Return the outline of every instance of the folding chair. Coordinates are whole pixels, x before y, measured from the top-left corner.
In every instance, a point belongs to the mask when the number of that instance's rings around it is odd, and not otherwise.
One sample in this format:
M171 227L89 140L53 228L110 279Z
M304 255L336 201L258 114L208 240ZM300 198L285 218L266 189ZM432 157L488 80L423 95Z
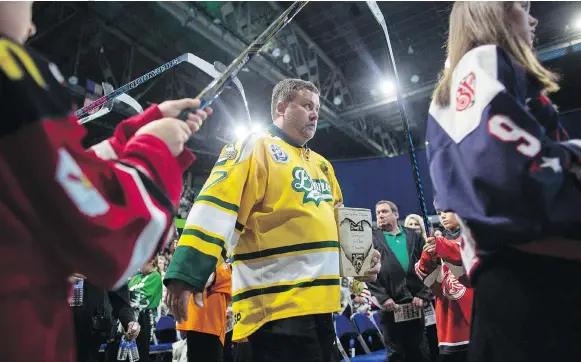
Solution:
M180 333L176 329L177 324L174 318L170 316L161 317L157 323L155 332L156 336L156 340L162 343L173 343L181 339Z
M368 345L372 351L376 351L384 349L387 349L382 333L378 326L376 326L372 319L371 315L364 314L360 313L356 313L351 316L351 320L362 336L368 343Z
M334 316L335 328L337 336L343 347L350 355L353 361L353 349L355 349L355 355L361 354L361 348L365 354L372 354L369 348L362 337L354 326L349 320L348 318L342 315L336 314Z

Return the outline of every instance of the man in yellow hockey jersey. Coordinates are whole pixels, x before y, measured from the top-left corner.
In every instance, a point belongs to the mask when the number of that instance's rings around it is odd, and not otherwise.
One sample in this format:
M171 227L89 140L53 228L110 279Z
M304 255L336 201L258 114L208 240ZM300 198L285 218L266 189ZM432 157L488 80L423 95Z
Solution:
M286 79L275 85L272 97L272 111L273 123L266 132L253 133L244 139L225 147L191 210L165 279L168 288L169 306L178 320L186 318L189 295L203 290L212 272L231 254L233 262L232 290L235 323L233 341L248 339L255 361L293 361L328 362L337 360L332 313L340 310L339 243L333 208L342 206L342 194L331 164L305 145L316 133L319 108L319 91L313 83L297 79ZM369 274L376 275L379 270L379 253L375 253L375 266Z

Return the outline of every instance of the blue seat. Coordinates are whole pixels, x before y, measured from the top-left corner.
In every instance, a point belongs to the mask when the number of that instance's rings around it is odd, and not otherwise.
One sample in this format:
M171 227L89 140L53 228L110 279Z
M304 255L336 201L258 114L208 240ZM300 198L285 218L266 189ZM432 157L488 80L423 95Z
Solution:
M350 358L352 362L360 361L357 358L364 354L366 355L370 355L371 351L355 327L347 317L338 314L334 314L334 321L337 337L343 348L348 355L350 355L350 350L355 347L355 357Z
M356 313L351 316L351 320L367 343L371 351L375 351L382 350L386 349L385 341L383 340L383 336L381 330L375 325L371 319L372 318L369 314Z
M377 333L378 330L367 315L360 313L356 313L351 316L352 321L361 334L366 333Z
M160 344L173 343L180 339L180 338L176 329L177 324L175 319L170 316L161 317L157 323L155 331L156 339Z
M173 349L172 347L172 343L163 343L165 344L150 345L150 354L171 353L172 353Z
M387 356L384 350L383 353L379 354L380 353L374 353L367 355L362 355L351 358L350 359L351 362L386 362L387 360ZM345 360L340 361L345 362Z
M377 327L380 328L379 326L381 325L380 323L379 314L378 312L374 312L373 314L372 312L373 320L374 320Z
M169 316L164 316L159 319L159 320L156 325L156 329L157 331L169 329L176 329L176 321L173 317Z

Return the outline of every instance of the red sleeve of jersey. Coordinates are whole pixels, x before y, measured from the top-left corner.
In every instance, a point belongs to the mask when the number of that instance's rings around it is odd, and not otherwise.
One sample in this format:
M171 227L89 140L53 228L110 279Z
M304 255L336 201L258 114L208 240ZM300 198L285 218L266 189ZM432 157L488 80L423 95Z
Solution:
M420 260L416 263L415 268L416 273L425 285L429 287L434 295L438 296L442 295L441 290L441 281L439 281L440 271L440 265L435 257L429 254L425 251L422 251Z
M82 148L81 142L87 131L77 123L76 116L64 120L46 120L32 124L11 136L2 138L0 148L4 165L12 173L7 186L11 191L13 200L2 200L10 204L33 205L26 214L18 215L22 222L28 222L50 236L51 244L41 246L52 251L70 271L80 273L99 286L107 288L120 286L162 246L169 236L173 219L173 208L178 202L182 186L182 172L191 164L192 156L187 150L180 156L181 161L173 157L165 144L157 138L149 135L141 135L130 139L116 161L102 159ZM27 143L35 147L21 147Z
M435 254L439 257L444 261L458 266L462 265L462 261L459 242L461 242L461 238L454 240L449 240L442 237L436 237L436 250Z
M93 152L101 159L110 160L117 159L119 154L121 153L129 139L134 136L137 131L142 127L151 122L162 118L163 116L157 105L152 105L142 113L129 118L119 123L116 127L112 136L109 138L91 147L88 151Z
M421 257L419 261L419 267L420 271L428 275L435 271L438 267L439 266L436 258L435 258L429 254L425 251L422 251Z

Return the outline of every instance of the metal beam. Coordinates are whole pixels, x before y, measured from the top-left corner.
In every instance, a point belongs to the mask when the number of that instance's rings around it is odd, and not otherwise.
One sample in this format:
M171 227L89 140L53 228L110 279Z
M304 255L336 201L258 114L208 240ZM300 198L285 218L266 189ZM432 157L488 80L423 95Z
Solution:
M311 38L301 27L296 24L291 23L290 26L292 26L297 34L311 47L317 52L317 54L325 63L331 70L339 75L343 78L345 77L340 69L334 62ZM282 6L278 2L270 1L268 3L276 10L279 12L283 12L284 10Z
M220 49L234 58L244 51L246 44L228 31L217 25L203 13L194 9L184 2L178 1L174 2L157 2L157 5L171 15L186 27L192 30L198 35L202 36L210 41ZM344 133L356 141L360 143L376 154L381 155L387 155L387 151L378 143L368 137L367 135L348 123L341 120L336 113L327 104L326 100L323 100L321 107L321 120L329 122ZM291 76L273 64L267 59L259 54L252 61L248 63L247 67L256 74L275 84L282 80Z
M313 81L315 79L318 86L324 98L327 98L332 90L330 101L334 101L336 97L342 101L333 109L342 109L356 103L353 98L344 76L341 70L335 63L313 40L295 21L289 25L293 36L298 36L306 45L306 49L302 49L303 58L305 54L310 56L308 63L302 58L302 67L294 65L297 70L310 75L309 80ZM320 79L319 72L319 58L329 70L327 80ZM284 12L283 8L279 3L272 1L268 1L269 5L278 12ZM291 57L294 62L301 61L296 57ZM291 38L287 37L287 42ZM299 45L298 40L295 44Z
M387 113L390 106L397 106L397 95L393 95L372 103L361 104L347 109L339 114L340 117L346 119L351 119L355 117L360 117L372 114L380 113L384 112ZM436 84L437 83L433 82L419 88L413 89L402 93L403 98L429 96L433 91Z

